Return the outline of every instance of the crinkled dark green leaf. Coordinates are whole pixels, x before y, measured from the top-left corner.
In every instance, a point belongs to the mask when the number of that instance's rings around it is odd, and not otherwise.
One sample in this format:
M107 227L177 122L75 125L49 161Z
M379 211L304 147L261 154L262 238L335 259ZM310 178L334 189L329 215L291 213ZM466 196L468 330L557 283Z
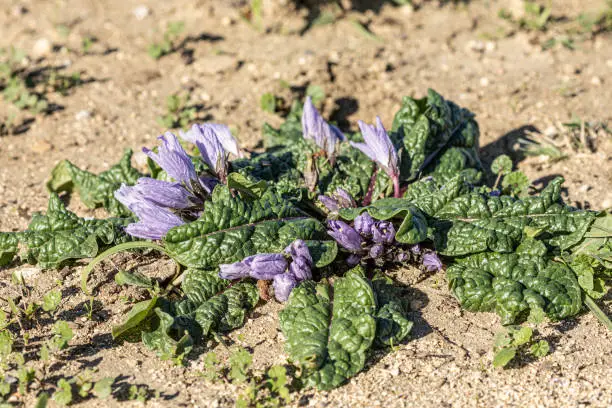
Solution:
M355 208L344 208L339 211L339 215L343 218L349 220L353 220L362 212L367 211L374 219L383 220L400 219L402 220L397 230L395 239L400 243L415 244L424 241L427 236L427 222L424 216L419 209L406 199L392 198L387 198L376 201L367 207Z
M569 265L576 275L580 286L592 299L599 299L603 297L608 293L612 279L612 269L606 267L596 258L583 254L573 257L572 261Z
M36 264L43 268L54 268L68 260L94 257L102 247L126 241L132 239L125 234L123 228L132 220L125 218L93 219L82 218L68 210L56 194L51 194L46 214L35 213L27 230L19 235L20 239L27 249L25 257L29 263Z
M328 240L324 226L317 220L309 217L290 199L270 189L265 192L259 200L246 200L239 197L233 197L227 187L219 185L214 190L211 201L206 202L202 216L196 221L174 228L168 232L164 239L165 247L175 260L188 267L207 269L214 268L220 264L236 262L248 256L266 252L280 252L295 239L314 240L319 239Z
M212 297L221 292L229 286L231 282L220 278L217 270L205 270L194 268L190 268L185 271L183 280L181 287L186 297L187 302L184 301L179 304L178 314L188 314L194 311L200 305Z
M439 190L431 188L430 193L417 196L412 192L409 201L422 211L427 217L434 234L434 242L437 250L442 254L449 256L459 256L491 250L498 252L513 252L523 239L526 228L546 231L538 237L547 244L565 250L580 241L595 218L595 213L588 211L579 211L565 205L561 199L561 190L562 178L554 179L539 195L518 199L508 196L493 197L474 191L470 192L462 177L456 177ZM424 184L419 190L425 190Z
M407 181L412 181L422 176L431 175L439 183L444 183L461 172L471 182L478 182L481 176L480 172L481 166L478 155L479 143L479 129L473 113L445 99L430 88L426 97L419 99L404 97L401 109L396 113L392 128L401 147L401 179Z
M336 241L331 241L313 240L311 241L305 241L306 244L313 259L314 266L318 268L322 268L332 263L335 259L337 255L338 251Z
M253 181L251 177L247 177L240 173L230 173L227 178L227 183L228 187L236 190L248 197L255 198L261 198L263 194L267 188L267 184L265 180Z
M259 292L255 284L248 282L240 282L213 296L198 306L192 316L202 329L202 335L206 336L214 332L228 332L243 325L247 315L255 306L259 299Z
M151 327L151 319L154 314L154 310L160 303L160 299L156 297L135 304L127 315L124 321L121 325L112 328L112 333L113 339L126 340L131 342L141 340L141 331L145 331Z
M323 283L317 284L312 281L305 281L293 290L285 308L280 313L280 326L287 340L286 349L292 361L301 365L303 370L303 380L306 386L315 386L320 389L327 390L340 385L363 369L368 351L374 341L376 333L376 299L370 283L359 272L349 272L345 277L337 280L333 287L333 301L330 287Z
M377 301L377 311L375 316L377 324L375 343L380 346L392 346L397 345L408 336L413 326L413 322L409 320L407 316L409 311L409 302L404 291L400 288L393 285L393 281L388 277L381 274L374 277L372 284Z
M19 242L18 235L12 232L0 232L0 266L6 265L13 261L14 258L18 251L18 246Z
M454 264L448 267L447 272L450 287L463 307L471 311L496 311L501 318L504 325L525 319L532 308L542 308L550 318L556 320L575 315L580 311L582 302L582 291L574 274L566 265L550 260L545 256L514 253L502 253L487 252L456 259Z
M194 339L187 329L174 317L158 308L157 307L154 311L159 321L157 328L155 330L142 332L142 341L145 346L152 350L156 351L157 355L164 360L178 356L189 354L194 344Z
M114 198L114 193L122 183L129 185L135 184L138 178L143 176L131 166L132 151L127 149L120 162L109 169L97 175L80 169L67 160L60 161L53 170L51 177L47 184L47 188L52 192L77 192L85 205L90 208L102 206L112 214L118 216L131 215L131 212Z

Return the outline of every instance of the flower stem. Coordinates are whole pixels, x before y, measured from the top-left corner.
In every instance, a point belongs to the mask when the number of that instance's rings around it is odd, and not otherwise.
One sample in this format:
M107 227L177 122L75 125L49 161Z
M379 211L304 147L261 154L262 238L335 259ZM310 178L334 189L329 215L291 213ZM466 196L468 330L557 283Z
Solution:
M86 295L92 295L87 288L87 281L90 273L97 264L108 257L114 254L128 249L147 248L156 250L165 254L172 258L172 256L161 246L152 242L142 241L137 241L133 242L128 242L117 245L110 248L97 255L83 270L81 274L81 288Z
M394 197L397 198L401 198L401 194L399 182L399 175L398 177L397 175L392 178L393 182L394 190Z

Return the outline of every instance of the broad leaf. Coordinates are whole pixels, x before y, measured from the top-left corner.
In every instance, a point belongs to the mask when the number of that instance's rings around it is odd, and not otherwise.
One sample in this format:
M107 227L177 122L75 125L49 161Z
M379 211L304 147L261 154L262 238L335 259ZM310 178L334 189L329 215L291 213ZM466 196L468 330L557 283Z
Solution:
M126 340L131 342L140 340L142 331L145 331L151 327L151 319L154 314L154 310L160 303L160 299L156 297L135 304L127 315L124 321L121 325L112 328L112 333L113 339Z
M307 217L303 211L299 209L293 201L269 189L258 200L245 200L238 197L233 197L226 186L216 186L211 201L206 201L202 215L197 221L174 228L168 232L164 239L165 247L176 260L185 266L206 269L214 268L222 263L229 263L241 260L247 256L267 252L279 252L296 239L312 240L321 239L328 239L323 225L315 219Z
M19 241L17 233L9 232L0 232L0 267L9 264L14 258L18 251L18 245Z
M303 380L306 386L314 386L324 390L337 387L364 368L367 352L373 343L376 333L376 299L370 283L359 273L349 272L346 277L338 279L334 284L332 297L332 288L323 283L317 284L312 281L304 281L292 291L286 307L280 313L280 326L287 340L286 349L292 361L301 365L303 370Z
M459 256L491 250L498 252L512 252L523 239L526 228L545 231L539 238L546 243L564 250L579 242L595 218L595 213L575 210L565 205L560 198L562 178L555 179L544 189L540 195L519 199L508 196L492 197L475 191L470 192L461 177L457 177L444 186L439 190L429 187L429 193L417 196L412 191L409 201L426 215L433 230L436 249L442 254L449 256ZM427 189L426 184L421 184L419 191Z
M149 349L153 350L164 360L179 356L183 356L189 354L194 344L194 339L187 329L180 324L174 317L158 308L154 310L159 320L157 329L147 332L142 332L142 341Z
M377 310L375 318L377 323L376 336L375 342L380 346L392 346L397 345L408 336L413 326L413 322L408 319L409 304L404 292L401 288L394 286L393 282L390 278L383 275L378 275L372 280L372 284L377 300Z
M132 151L127 149L120 162L109 169L97 175L80 169L67 160L60 161L53 170L51 177L47 184L47 188L52 192L77 192L85 205L90 208L102 206L113 215L128 215L132 213L115 199L114 193L122 183L129 185L135 184L138 178L143 176L131 166Z
M52 194L49 201L47 213L43 215L39 213L35 214L27 230L18 236L27 249L25 257L29 263L36 264L43 268L54 268L68 260L94 257L99 252L100 248L131 239L124 232L122 228L132 220L119 218L99 219L84 219L69 211L56 194Z
M501 318L503 324L509 324L525 319L532 308L542 308L550 318L556 320L575 315L580 311L582 303L582 292L574 274L569 268L562 264L548 259L544 256L513 253L509 254L487 252L456 259L456 263L448 267L447 272L450 287L463 307L471 311L496 311Z

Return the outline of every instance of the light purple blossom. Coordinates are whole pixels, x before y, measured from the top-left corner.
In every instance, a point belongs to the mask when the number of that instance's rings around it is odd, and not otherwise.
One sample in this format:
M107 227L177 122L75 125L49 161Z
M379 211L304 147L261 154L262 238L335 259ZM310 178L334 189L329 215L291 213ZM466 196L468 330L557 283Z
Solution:
M287 301L291 292L297 285L298 281L292 274L288 273L285 273L274 276L273 285L275 297L279 302L283 302Z
M327 233L334 238L341 246L348 250L352 252L358 252L362 251L362 239L359 233L352 227L342 221L337 220L333 220L328 222L328 226L332 230Z
M334 193L334 197L338 203L341 208L355 208L358 206L357 205L354 199L351 195L350 193L343 189L338 187L335 191Z
M200 152L201 156L208 166L220 180L225 181L227 175L228 167L227 154L221 143L214 132L211 128L200 128L202 131L202 136L195 140L195 144Z
M139 238L156 240L160 239L172 228L184 224L184 221L178 216L167 209L159 206L143 197L138 191L123 184L114 194L117 200L123 204L139 218L138 222L130 224L125 228L126 232L131 235Z
M358 149L368 156L372 160L376 162L388 175L393 180L395 193L395 197L400 198L399 179L400 173L398 165L399 160L397 152L379 117L377 117L375 126L366 124L362 121L358 122L365 143L350 142L352 146Z
M312 279L312 274L313 260L308 247L304 241L300 239L298 239L285 249L285 252L290 254L292 261L289 267L289 273L291 274L299 281Z
M324 195L320 195L319 194L318 199L327 209L329 211L333 213L338 212L340 208L338 201L335 198Z
M249 266L248 266L243 262L237 262L230 264L221 264L220 267L219 277L223 279L233 280L243 278L249 276L251 270Z
M336 145L345 139L343 133L336 127L326 122L317 110L313 104L310 95L306 100L303 111L302 122L303 138L312 140L320 147L325 150L328 157L333 165L336 149Z
M346 262L349 267L353 267L360 263L361 259L361 256L357 254L351 254L346 258Z
M374 219L367 212L363 212L354 219L354 227L356 231L360 234L364 236L371 236L376 223Z
M254 256L246 258L243 262L249 266L251 270L250 275L252 278L260 280L272 280L276 275L284 273L288 266L287 259L281 254L259 254Z
M409 248L410 252L417 255L421 253L421 248L419 244L412 244L414 245L410 245Z
M238 157L244 157L243 153L240 149L238 142L232 134L228 126L222 124L208 123L203 124L194 124L190 130L186 132L180 131L180 136L185 140L197 145L198 141L203 144L207 134L213 134L221 144L224 150Z
M198 179L195 169L190 157L185 151L174 134L167 132L164 135L157 138L163 142L156 153L149 149L143 147L143 152L159 165L171 177L179 183L183 183L190 188L192 188L192 181Z
M434 252L428 252L423 255L423 265L427 271L431 272L438 271L442 269L442 263L440 259L436 253Z
M384 252L384 245L382 244L378 244L374 245L370 248L369 255L372 258L377 258L381 256Z
M376 223L372 229L372 240L377 243L384 243L389 244L394 242L395 236L395 228L391 222L381 221Z
M190 201L190 194L181 183L169 182L146 177L142 177L137 180L137 184L132 187L125 186L123 190L134 190L134 192L157 205L177 209L183 209L189 207L194 204Z

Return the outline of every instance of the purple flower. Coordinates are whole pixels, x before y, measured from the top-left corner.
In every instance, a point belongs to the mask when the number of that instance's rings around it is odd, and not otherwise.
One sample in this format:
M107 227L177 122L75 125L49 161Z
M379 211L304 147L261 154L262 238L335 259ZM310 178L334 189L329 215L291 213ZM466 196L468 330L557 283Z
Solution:
M184 186L179 183L168 182L146 177L138 178L137 184L132 187L125 186L123 190L132 190L147 200L163 207L178 209L188 208L193 204L190 200L190 193Z
M384 246L381 244L378 244L374 245L370 248L369 255L372 258L377 258L381 256L384 252Z
M356 231L360 234L364 236L371 236L376 222L367 212L363 212L358 216L354 220L354 226Z
M394 242L395 236L395 230L393 224L390 222L385 221L381 221L376 223L372 230L372 240L377 243L384 243L389 244Z
M274 276L273 285L275 297L279 302L283 302L287 301L292 290L299 283L296 279L292 274L288 273L284 273Z
M401 195L399 183L399 178L400 174L398 164L399 160L397 152L382 123L378 116L376 119L376 126L369 125L360 120L358 123L365 143L360 143L350 142L352 146L358 149L368 156L371 160L375 161L388 175L393 180L395 197L399 198Z
M338 201L335 198L323 195L318 195L318 200L331 212L338 212L340 208Z
M308 247L304 241L300 239L297 239L284 250L292 257L292 262L289 266L289 272L299 281L312 279L312 274L313 260Z
M397 152L388 135L379 117L376 117L376 126L369 125L362 121L358 122L365 143L359 143L351 142L352 146L360 150L371 159L379 164L391 178L395 177L399 175L398 162L399 161Z
M399 262L404 262L408 260L409 259L409 255L405 252L399 252L401 253L397 254L396 260Z
M346 262L348 266L352 268L353 267L360 263L361 259L361 256L357 254L351 254L346 258Z
M438 256L435 252L428 252L423 255L423 265L427 271L431 272L438 271L442 269L442 263Z
M166 132L163 136L157 138L163 142L159 149L158 154L149 149L143 147L143 152L158 164L171 177L178 182L182 183L191 188L193 180L197 180L197 175L191 159L180 144L175 135L170 132Z
M244 155L240 149L237 141L232 134L228 126L222 124L208 123L203 124L194 124L190 130L186 132L179 131L180 136L185 140L194 144L200 143L204 143L209 134L213 134L222 146L224 150L238 157L244 157Z
M114 194L117 200L123 204L139 218L138 222L130 224L125 228L126 232L131 235L139 238L156 240L160 239L172 228L184 224L184 221L178 216L167 209L159 206L143 197L138 191L123 184Z
M257 255L245 258L244 263L249 266L251 270L250 275L252 278L260 280L272 280L276 275L284 273L288 266L287 259L281 254L259 254Z
M230 264L221 264L220 267L219 277L223 279L233 280L247 277L250 273L251 269L243 262L237 262Z
M410 245L409 248L410 252L417 255L421 253L421 248L419 244L412 244L414 245Z
M338 203L341 208L355 208L358 206L357 205L353 197L347 191L343 189L338 187L334 193L334 197Z
M489 193L489 195L492 197L499 197L501 194L502 193L498 190L494 190Z
M302 122L303 138L312 140L320 147L325 150L330 161L333 164L336 148L336 144L345 140L343 133L336 127L327 123L314 106L309 95L306 100L303 111Z
M208 166L220 180L225 181L228 166L227 155L221 143L211 128L203 128L202 138L196 139L195 143L200 152L201 156Z
M359 233L353 228L344 222L337 220L329 221L328 226L332 230L327 233L334 238L341 246L348 250L352 252L358 252L362 251L362 239Z

